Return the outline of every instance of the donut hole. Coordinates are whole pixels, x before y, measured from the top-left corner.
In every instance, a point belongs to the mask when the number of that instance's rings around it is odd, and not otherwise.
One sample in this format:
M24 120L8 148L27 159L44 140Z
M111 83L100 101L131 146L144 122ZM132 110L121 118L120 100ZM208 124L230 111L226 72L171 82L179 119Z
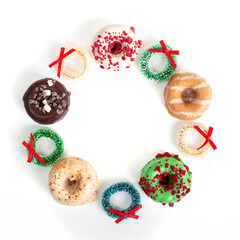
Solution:
M184 89L182 93L181 98L184 103L191 103L195 100L193 99L196 99L196 91L192 88L187 88L185 89Z
M160 181L161 185L166 185L166 186L170 183L170 179L169 176L165 176L167 177L162 177L162 180Z
M192 149L196 149L201 146L205 142L205 138L200 134L196 131L192 130L194 131L187 131L185 134L184 140L186 145L187 146Z
M114 209L119 209L121 211L126 209L129 208L132 202L131 196L125 192L118 192L112 195L110 201L111 199L111 204Z
M56 148L56 146L53 140L49 138L43 137L41 137L38 141L37 139L35 150L36 148L36 151L40 156L45 157L51 154Z
M163 70L167 67L168 63L168 60L166 56L164 55L166 54L156 54L152 55L149 61L149 67L152 72L157 73L161 73L159 72L165 71Z
M67 189L67 190L70 194L74 194L80 190L79 186L79 182L78 180L73 177L75 176L71 176L67 178L65 182L65 189Z
M111 54L112 54L116 55L121 53L122 47L122 43L118 41L115 41L109 45L109 47Z

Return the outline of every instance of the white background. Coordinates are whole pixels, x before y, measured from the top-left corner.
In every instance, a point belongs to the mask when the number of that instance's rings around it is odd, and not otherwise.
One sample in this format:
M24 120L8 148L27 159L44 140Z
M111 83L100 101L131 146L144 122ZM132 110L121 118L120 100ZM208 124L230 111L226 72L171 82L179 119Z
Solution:
M55 239L166 239L170 240L175 239L218 239L240 239L239 175L240 171L239 144L239 52L239 12L238 1L192 1L123 1L42 1L25 1L2 1L0 18L1 30L1 49L0 53L1 69L1 152L0 231L0 239L22 239L26 240ZM48 189L48 174L51 168L43 168L27 163L27 154L21 142L28 139L30 133L42 127L29 118L23 107L22 96L28 86L36 80L46 77L57 78L55 69L50 69L47 65L57 58L61 45L67 48L80 47L89 52L91 44L97 31L108 24L118 24L134 26L139 37L144 42L139 55L147 48L162 39L168 44L181 51L178 61L177 72L194 72L204 77L212 87L213 95L212 103L209 109L198 121L208 126L213 126L213 137L218 149L201 158L193 159L182 156L176 145L176 135L183 122L170 116L164 106L163 91L167 82L156 84L144 77L139 70L138 58L131 68L118 72L112 72L100 69L88 53L89 71L81 80L71 81L61 78L60 80L72 93L70 111L63 120L49 127L61 135L65 144L64 157L77 156L89 161L98 173L100 186L97 201L80 207L69 207L60 205L54 201ZM145 196L137 184L141 168L159 152L167 151L180 155L193 173L192 189L188 196L172 208L156 203ZM135 185L141 193L143 208L139 213L139 220L129 219L117 224L105 214L100 205L102 192L110 185L119 181L127 181Z

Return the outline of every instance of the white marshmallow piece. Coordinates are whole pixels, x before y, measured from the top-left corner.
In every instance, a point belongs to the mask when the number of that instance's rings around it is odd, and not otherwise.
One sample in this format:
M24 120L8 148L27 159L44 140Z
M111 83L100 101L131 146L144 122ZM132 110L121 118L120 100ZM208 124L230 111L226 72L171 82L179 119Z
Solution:
M43 94L45 94L45 96L51 96L51 90L45 90L44 89Z
M48 105L44 105L44 110L49 113L51 111L51 107Z
M45 105L48 105L46 98L45 100L44 100L41 102Z
M53 86L53 81L52 80L48 80L47 82L49 86Z

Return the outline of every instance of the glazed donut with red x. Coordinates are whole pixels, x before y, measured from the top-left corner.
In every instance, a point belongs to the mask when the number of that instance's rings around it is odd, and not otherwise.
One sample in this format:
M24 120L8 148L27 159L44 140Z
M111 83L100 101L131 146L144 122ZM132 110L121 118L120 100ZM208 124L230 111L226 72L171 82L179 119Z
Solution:
M142 44L142 40L137 40L135 36L135 30L132 26L131 28L119 25L110 25L104 28L102 33L97 36L97 40L92 44L92 53L94 58L98 63L102 69L111 69L118 72L121 68L129 68L131 64L135 59Z

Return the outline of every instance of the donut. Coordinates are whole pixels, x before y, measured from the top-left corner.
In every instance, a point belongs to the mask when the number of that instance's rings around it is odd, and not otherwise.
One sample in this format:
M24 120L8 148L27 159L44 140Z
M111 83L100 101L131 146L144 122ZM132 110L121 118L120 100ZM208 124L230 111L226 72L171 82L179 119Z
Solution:
M123 213L128 213L130 210L130 212L137 208L138 209L142 208L141 203L141 199L140 194L137 190L132 184L125 182L120 182L115 184L114 184L107 188L104 192L102 196L102 206L107 215L113 218L118 218L123 215L119 215L118 213L119 211ZM123 210L117 209L112 206L111 201L111 196L118 192L125 192L130 195L132 201L130 205L127 209ZM126 218L128 218L128 216L123 217ZM115 222L118 223L118 221Z
M98 190L98 178L96 172L92 166L87 162L77 157L68 157L70 158L65 158L56 163L51 170L49 174L49 187L54 199L61 204L72 206L76 206L85 204L94 201L96 198Z
M190 192L190 188L192 183L192 174L189 170L188 166L185 165L178 155L172 155L167 152L163 154L157 154L155 158L150 161L142 168L141 173L139 184L142 189L148 197L152 198L154 201L162 203L164 205L169 203L169 206L173 206L175 202L178 202Z
M161 56L166 59L167 64L163 70L158 72L152 70L150 66L150 61L153 56L160 53L157 52L149 51L150 49L163 50L162 46L160 44L156 44L145 50L141 57L140 63L141 71L145 77L156 82L159 82L164 81L168 79L172 76L175 71L175 69L172 65L166 54L162 54ZM172 55L173 61L174 59L175 64L177 63L177 59L176 55ZM166 45L166 46L169 51L173 50L173 48L168 45Z
M87 64L86 57L84 53L81 49L75 49L75 51L70 55L69 55L63 59L61 70L61 73L66 77L70 79L75 79L81 77L85 73L87 68ZM72 69L72 67L66 66L66 62L70 57L74 56L74 55L80 58L81 62L81 65L79 66L77 71Z
M183 120L194 120L200 118L207 109L209 108L212 96L211 88L205 79L194 73L177 73L172 76L169 81L164 90L164 98L166 107L170 115L176 118Z
M137 40L135 36L135 30L132 26L131 28L125 26L119 25L109 25L98 35L96 41L91 45L92 49L91 50L94 58L102 69L111 69L118 72L122 68L129 68L131 64L135 59L142 44L142 40Z
M23 97L24 105L26 111L30 117L35 121L41 124L52 124L64 118L68 111L70 106L70 97L71 93L67 91L64 85L57 81L51 78L46 78L37 81L30 85L26 91Z
M62 155L64 151L64 144L62 138L55 132L49 129L39 129L33 133L34 141L33 145L33 149L36 153L36 144L39 139L43 137L51 139L55 144L55 150L49 155L40 157L44 160L45 164L42 164L33 154L32 161L33 163L37 165L47 167L45 166L53 165ZM30 146L30 143L31 139L29 139L29 141L28 145Z

